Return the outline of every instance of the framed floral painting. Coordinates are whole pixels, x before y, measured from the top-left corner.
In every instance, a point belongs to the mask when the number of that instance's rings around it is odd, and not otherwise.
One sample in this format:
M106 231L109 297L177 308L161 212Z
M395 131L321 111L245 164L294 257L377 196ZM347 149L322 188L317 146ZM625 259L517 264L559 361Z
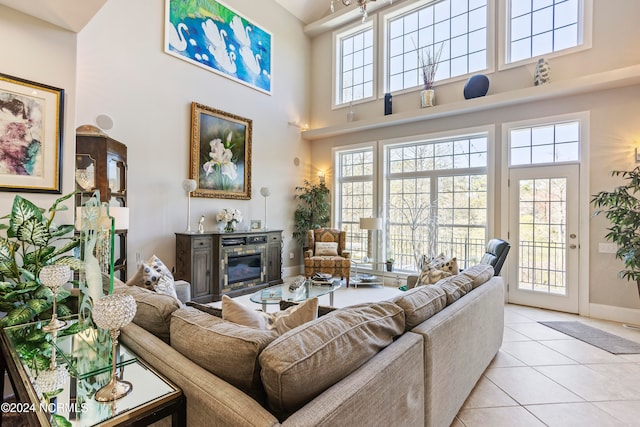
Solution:
M196 181L198 187L192 194L197 197L203 197L250 200L251 196L251 162L252 120L228 113L193 102L192 106L191 149L190 154L191 170L190 177Z
M46 85L3 74L0 74L0 191L38 192L61 194L61 151L63 134L64 90Z

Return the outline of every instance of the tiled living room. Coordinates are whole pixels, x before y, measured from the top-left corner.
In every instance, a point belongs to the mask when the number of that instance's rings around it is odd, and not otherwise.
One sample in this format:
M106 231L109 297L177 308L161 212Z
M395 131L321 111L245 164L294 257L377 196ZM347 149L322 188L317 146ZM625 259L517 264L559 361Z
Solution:
M329 203L327 226L345 231L352 280L362 282L319 297L320 306L343 307L415 296L421 292L397 289L421 271L421 255L457 257L463 273L479 263L487 242L496 236L512 243L504 269L489 290L480 285L409 334L407 324L389 323L379 329L399 332L359 371L288 418L274 415L268 405L239 386L177 352L160 339L144 340L136 321L122 330L121 344L177 385L196 384L201 396L185 390L186 425L372 425L397 415L397 425L474 426L523 425L638 425L640 397L634 388L640 375L639 354L613 354L537 322L574 321L640 344L640 332L622 325L640 325L640 299L635 281L618 276L625 266L607 235L611 224L605 215L594 215L593 195L622 185L624 178L611 171L632 171L638 164L640 94L639 3L620 0L436 0L332 0L155 0L93 0L71 5L52 0L0 0L0 44L5 54L0 77L0 216L10 213L17 194L44 208L84 185L87 155L79 140L96 137L123 145L126 160L117 164L117 181L105 180L104 188L129 214L118 235L116 278L132 281L140 264L156 254L176 278L188 280L190 299L204 305L226 293L252 311L261 306L227 282L230 264L252 268L250 258L262 264L251 285L291 280L305 271L305 249L295 236L298 186L325 184ZM409 367L426 373L430 360L445 360L448 371L433 374L461 378L438 395L429 375L412 375ZM433 320L439 321L464 305L458 337L443 320L446 346L431 345ZM55 224L77 224L76 204L87 201L78 195L61 203L68 209L57 212ZM42 142L44 168L32 161L16 168L15 157L30 154ZM200 250L216 238L239 239L265 250L261 254L222 239L208 252ZM223 210L240 214L234 231L224 232ZM43 134L19 132L10 124L32 126L34 121L46 124ZM18 99L48 104L43 114L9 101ZM206 130L211 121L235 128L213 135ZM194 259L206 252L208 268L193 269ZM322 377L326 365L304 371L308 378ZM469 303L470 298L487 298L494 310ZM430 354L460 347L461 355ZM365 283L373 277L383 277L384 287ZM345 354L367 347L344 344ZM385 276L385 261L394 259L393 271ZM499 288L504 308L495 309ZM181 328L195 321L184 315ZM179 360L189 367L176 373ZM368 335L375 345L387 341ZM114 189L126 177L126 189Z

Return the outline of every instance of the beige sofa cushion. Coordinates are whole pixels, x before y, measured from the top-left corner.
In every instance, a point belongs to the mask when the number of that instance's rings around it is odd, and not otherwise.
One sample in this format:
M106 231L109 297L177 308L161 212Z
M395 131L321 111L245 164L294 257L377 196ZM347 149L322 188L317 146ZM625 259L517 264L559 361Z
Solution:
M277 337L277 333L272 330L257 329L232 323L190 307L186 307L174 312L171 324L171 346L192 361L241 390L260 402L264 401L264 393L260 380L260 367L258 363L258 357L262 350Z
M439 281L433 286L438 287L444 291L446 295L447 305L450 305L472 290L472 279L466 275L459 274L459 275L448 277Z
M114 281L114 293L123 293L133 296L137 304L137 310L133 322L168 343L170 338L170 326L172 313L181 307L178 300L168 295L159 294L145 288L134 286L127 286L119 281Z
M472 280L472 285L473 289L477 288L477 287L491 279L494 275L494 270L493 266L486 264L480 264L469 267L461 273L471 278Z
M331 386L347 376L392 342L395 337L403 333L405 324L404 313L400 307L392 302L385 301L379 303L363 304L334 311L313 321L287 332L271 343L260 355L261 375L268 402L272 412L282 420Z
M390 300L398 305L404 310L406 323L404 331L408 331L437 313L445 307L447 303L447 298L445 293L441 288L433 286L419 286L408 291Z

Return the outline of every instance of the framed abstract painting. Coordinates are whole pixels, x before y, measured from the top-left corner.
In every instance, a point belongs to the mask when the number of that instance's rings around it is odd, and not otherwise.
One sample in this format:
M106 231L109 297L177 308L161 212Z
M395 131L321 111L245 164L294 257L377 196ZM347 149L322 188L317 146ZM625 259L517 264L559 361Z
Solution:
M165 0L165 22L164 49L166 53L213 72L268 94L272 94L271 79L271 51L272 37L270 33L217 0Z
M191 165L190 177L196 181L197 187L192 194L196 197L203 197L250 200L251 196L251 164L252 120L211 108L194 102L191 111L192 116L190 161Z
M61 171L64 100L64 90L46 85L3 74L0 74L0 191L11 191L53 193L61 194Z

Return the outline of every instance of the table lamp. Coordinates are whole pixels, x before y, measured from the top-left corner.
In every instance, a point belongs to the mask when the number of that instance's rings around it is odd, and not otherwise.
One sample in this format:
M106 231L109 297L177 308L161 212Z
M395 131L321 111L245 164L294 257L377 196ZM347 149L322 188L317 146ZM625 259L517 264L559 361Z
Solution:
M191 211L190 206L191 192L195 190L197 186L196 180L192 179L185 179L182 183L183 190L187 192L188 198L187 222L187 226L185 232L187 233L191 233L190 213Z
M267 187L263 187L260 189L260 193L264 198L265 207L264 210L264 222L263 229L266 230L268 229L267 224L267 199L271 194L270 189Z
M368 230L367 245L367 259L372 259L373 235L374 231L382 229L382 218L360 218L360 229L364 230Z

